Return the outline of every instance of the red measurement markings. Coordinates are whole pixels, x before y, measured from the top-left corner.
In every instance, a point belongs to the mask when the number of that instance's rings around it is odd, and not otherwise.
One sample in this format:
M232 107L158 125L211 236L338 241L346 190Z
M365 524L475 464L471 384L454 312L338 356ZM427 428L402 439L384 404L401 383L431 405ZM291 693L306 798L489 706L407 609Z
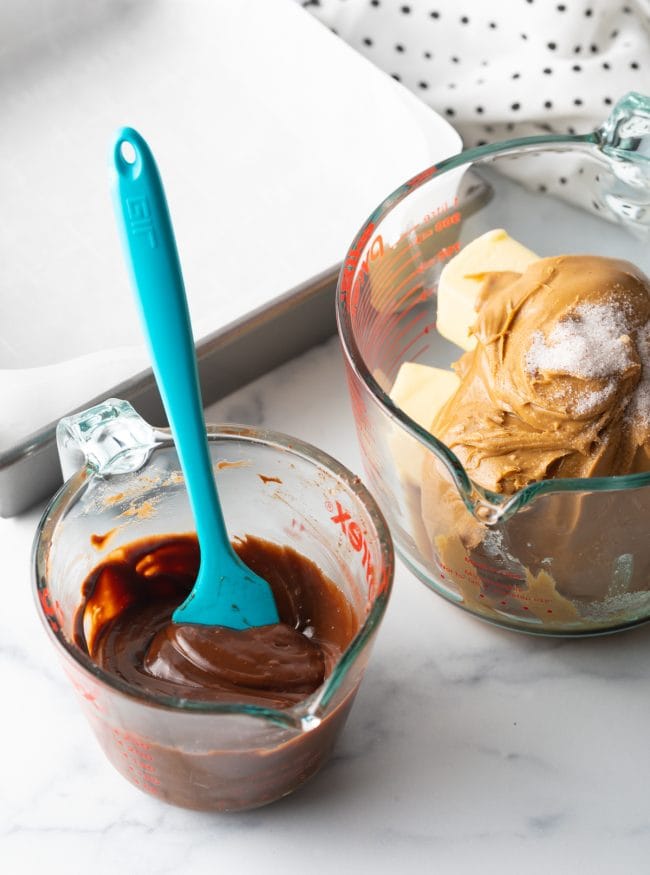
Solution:
M154 794L160 794L160 782L153 760L152 746L147 742L129 732L115 728L112 728L112 735L116 750L124 762L124 766L129 773L132 782Z
M430 315L430 311L423 310L420 314L412 317L410 322L407 321L410 315L420 304L425 303L432 297L426 294L422 286L419 285L403 298L405 302L412 298L408 305L402 310L394 314L394 319L397 324L401 323L405 323L403 330L397 336L391 336L392 343L383 349L386 351L393 349L396 341L403 337L406 332L421 319ZM388 340L389 335L386 332L381 339L383 343Z
M410 246L399 251L392 249L390 257L385 259L373 268L373 284L381 290L383 290L383 283L393 283L397 275L404 270L417 254L413 247Z
M390 258L385 259L375 266L373 270L373 276L383 280L387 276L389 276L396 271L399 272L409 260L413 257L414 249L413 244L409 244L402 247L398 242L397 247L390 247Z
M417 362L422 355L429 349L430 345L431 344L427 343L412 352L411 361ZM425 334L427 333L425 330Z
M383 257L384 251L383 239L380 234L376 239L371 242L366 256L359 266L359 262L374 230L374 224L370 222L362 232L358 242L347 255L341 280L341 293L351 314L357 310L362 278L368 277L368 262Z
M380 353L380 362L374 362L375 366L379 364L384 374L389 377L393 374L405 358L406 354L418 340L427 335L435 326L435 322L426 322L407 344L399 345L406 333L412 331L422 320L430 317L431 313L427 310L411 318L409 322L403 326L400 332L391 334L387 332L381 343L372 350L373 353ZM386 327L392 329L404 323L403 314L395 314L390 321L390 327L387 322ZM420 355L428 348L430 344L425 343L419 353ZM408 360L414 361L415 359L412 354Z
M459 242L455 242L455 243L443 249L438 253L437 260L439 261L443 261L447 260L453 256L460 252L461 246Z
M456 209L459 203L459 199L456 195L451 206L446 200L435 209L430 212L425 214L422 219L421 224L427 224L432 222L437 217L449 212L452 209Z
M460 251L460 243L457 242L446 247L438 251L434 256L418 265L415 272L419 274L423 273L432 268L436 263L440 263L447 260Z
M353 414L355 426L361 448L365 453L367 446L369 448L366 454L368 458L372 458L374 454L372 447L372 439L367 436L368 426L367 413L365 403L365 399L367 396L367 390L358 383L353 370L348 363L346 366L346 375ZM329 503L326 504L329 510Z
M431 290L426 288L419 283L403 295L400 301L401 309L388 311L384 314L377 315L373 322L373 331L368 333L367 337L375 346L383 345L390 339L394 339L394 328L401 323L405 323L411 314L418 306L431 302L432 298ZM426 315L431 315L431 307L422 313Z
M459 211L438 221L432 227L426 228L423 231L416 235L416 243L421 244L427 239L431 237L435 234L438 234L456 224L460 223L462 215L460 211Z
M462 218L462 212L459 210L450 215L442 218L434 224L434 231L438 233L460 223Z
M418 281L417 289L409 288L400 295L399 294L418 275L417 266L408 273L404 276L398 271L395 278L389 277L384 288L378 292L376 284L373 281L374 305L375 309L379 311L379 314L393 312L401 306L414 292L419 292L424 288L423 284ZM432 296L432 292L429 287L427 294L428 299ZM398 281L399 275L402 278Z
M430 318L430 313L423 311L413 316L405 323L402 317L397 322L402 328L390 338L390 342L384 343L382 347L382 356L384 367L388 368L389 364L403 357L403 353L409 348L410 343L405 346L400 345L406 336L410 334L417 326L420 323Z
M346 305L360 346L364 346L364 358L371 369L380 364L384 372L390 374L396 366L418 342L435 328L435 323L429 320L406 346L398 348L398 344L422 322L424 315L409 319L410 315L417 306L430 300L433 296L432 290L425 289L421 284L409 289L421 274L456 254L460 249L460 243L455 243L443 248L429 259L415 266L422 253L412 242L415 230L409 229L401 235L396 245L391 247L391 257L384 260L385 248L382 234L370 241L375 227L371 222L362 232L347 256L341 282L341 296ZM448 203L428 216L440 216L431 228L422 229L414 238L417 244L460 223L463 213L457 209L448 215L443 214L450 209ZM415 178L415 185L430 177L436 171L430 168ZM390 315L380 317L384 304L390 305ZM419 344L418 355L426 351L428 344ZM403 240L407 241L403 252L397 251ZM374 262L381 262L374 267L371 274L368 266ZM396 314L394 308L405 304L405 308ZM395 335L395 330L402 324L406 326ZM377 354L381 354L381 362L375 361ZM412 264L414 269L403 275ZM372 281L372 294L367 286ZM386 363L388 356L390 361L390 367ZM459 202L456 197L453 207Z
M369 260L374 261L380 258L384 255L384 244L382 235L378 235L372 242L370 246L369 253Z
M362 230L359 236L349 251L345 260L341 277L341 293L349 308L353 304L350 293L352 292L355 273L358 264L363 250L370 239L375 228L374 223L370 222Z
M397 324L404 322L417 305L430 299L431 293L424 290L422 286L418 286L402 297L403 302L413 295L413 299L406 308L398 313L391 314L390 318L379 320L373 320L373 330L366 333L366 339L369 349L364 349L364 354L371 355L381 347L382 359L382 370L389 375L398 362L406 360L406 355L416 342L435 329L435 321L428 321L420 332L413 337L407 345L399 348L388 363L387 359L391 352L395 353L396 344L418 324L429 313L424 313L412 318L398 334L391 338L392 342L386 346L386 341ZM458 251L459 246L456 244L441 251L438 256L448 257ZM429 344L425 344L419 353L420 355L428 348ZM426 269L426 264L419 268L415 272ZM412 280L413 274L404 281Z
M361 554L361 562L369 588L370 593L375 590L377 583L374 566L371 558L370 551L365 532L358 522L354 520L351 513L337 500L333 503L328 500L325 507L331 515L330 519L336 525L340 526L342 533L346 536L349 543L354 551Z
M410 297L416 296L410 306L404 310L396 310L393 306L383 314L370 305L369 295L367 305L367 331L360 330L367 348L365 352L369 353L380 347L391 334L394 326L401 321L420 300L424 289L419 283L415 289L410 289L403 294L399 300L397 306L401 306L408 301ZM412 271L393 289L392 296L396 297L399 292L412 282L416 271ZM413 256L405 264L414 260Z
M497 568L497 567L484 564L477 561L466 555L465 558L465 562L470 564L474 567L487 572L500 575L509 578L523 582L525 580L525 576Z
M370 324L370 330L365 334L363 350L367 363L371 366L376 363L373 356L378 352L384 360L389 339L394 341L395 330L403 324L405 319L418 302L416 297L415 301L404 311L390 311L384 316L376 316ZM401 332L407 331L409 326L407 325ZM403 300L408 300L409 295L405 295ZM416 292L419 294L420 288Z
M60 615L60 606L58 602L52 603L49 587L45 586L38 588L38 595L43 613L51 629L55 632L59 632L61 628ZM57 612L58 607L59 611Z
M106 708L98 696L98 692L94 689L81 682L72 672L65 668L65 671L73 687L84 703L90 705L97 711L101 713L106 713Z
M382 289L391 290L396 277L409 264L413 257L413 249L408 249L398 255L393 250L389 259L383 260L373 267L372 276L368 273L359 276L360 282L371 282L374 290L374 306L371 300L373 296L367 295L359 304L359 309L363 315L363 321L358 320L357 325L370 320L374 311L381 308L383 304Z
M418 303L431 299L432 293L426 291L422 285L419 285L402 296L400 304L405 302L411 297L415 298L406 308L398 313L392 311L389 319L377 317L369 319L370 330L363 332L364 340L368 347L365 354L370 354L385 342L387 338L392 331L396 321L403 321ZM430 268L435 264L446 260L457 253L460 249L460 243L455 243L439 251L435 256L419 265L398 284L391 292L391 296L395 297L408 283L413 283L417 276ZM417 253L411 249L411 257L400 263L398 274L407 265L415 260ZM432 321L427 327L424 333L429 333L435 325ZM413 340L410 345L402 350L403 357L412 344ZM390 372L384 364L383 371ZM391 286L387 282L387 290Z
M432 177L437 171L437 166L432 166L419 173L406 182L406 186L410 188L416 188Z
M415 233L415 243L419 245L435 234L439 234L454 225L459 224L462 219L462 212L458 209L456 212L437 221L432 228L424 228L419 233ZM460 243L450 244L453 248L453 250L448 246L442 248L437 254L432 257L431 262L438 261L444 261L449 255L451 250L458 252L460 248ZM414 231L412 229L403 233L396 244L392 249L394 253L404 240L406 240L413 235ZM414 252L413 242L408 242L405 247L405 252ZM396 259L394 257L387 260L389 265L394 264ZM400 269L404 262L398 262ZM420 255L423 253L415 253Z
M293 517L289 525L285 524L282 529L288 537L290 538L301 539L303 532L307 531L307 530L304 524Z
M369 330L363 337L363 341L362 350L366 361L371 371L377 363L376 358L376 353L382 353L382 343L385 338L391 336L392 332L399 324L399 314L390 312L385 315L374 318L370 323Z
M413 262L420 256L418 252L414 247L410 247L398 255L394 253L391 258L385 260L372 272L372 283L375 290L375 300L382 305L387 302L393 302L400 287L393 286L399 275ZM406 280L410 276L412 272L407 274Z
M407 241L404 248L406 252L411 252L415 248L412 239L415 234L415 244L420 245L427 239L446 230L451 227L460 223L462 219L462 210L456 210L453 214L444 216L435 223L433 227L425 228L418 232L414 232L413 228L402 233L398 239L397 243L392 247L393 257L387 260L390 265L396 262L395 254L405 240ZM446 259L450 253L449 247L444 247L429 263ZM382 281L388 278L388 274L385 278L379 271L372 277ZM404 262L398 262L398 270L403 266ZM457 243L454 247L456 252L461 247ZM379 297L384 297L382 292ZM390 291L389 287L386 292Z
M434 557L434 558L439 571L445 571L450 579L458 581L465 580L479 586L481 585L481 581L476 572L472 569L470 573L462 569L455 569L445 564L437 554Z
M368 273L357 275L355 282L356 298L356 304L354 308L350 310L350 316L352 325L355 332L362 330L364 325L369 324L372 320L375 309L372 300L371 288L370 284L372 281Z
M435 322L428 322L422 328L411 340L407 345L399 349L390 361L386 365L388 371L391 372L403 361L416 361L416 352L408 356L409 351L413 349L414 345L435 328ZM418 357L429 347L428 343L417 352ZM421 315L424 317L429 314L423 314ZM412 320L414 323L416 320Z
M400 292L408 286L417 276L417 267L406 275L391 291L391 299L400 305L407 299L412 292L411 288L400 296ZM415 260L416 256L414 256L405 263L407 264ZM418 290L422 287L419 285Z
M465 563L470 567L466 570L452 568L444 563L436 553L434 559L442 578L445 579L444 570L450 579L458 581L465 581L473 584L478 587L488 586L492 589L499 591L503 594L520 603L527 602L531 604L543 606L551 602L550 598L531 595L526 589L522 589L520 583L525 581L524 577L517 576L493 567L474 562L466 554ZM511 576L517 583L506 583L484 575L482 579L473 568L478 566L483 572L487 572L491 575ZM530 610L526 605L522 604L522 610ZM479 598L485 599L485 594L480 593ZM504 606L508 603L501 600L500 605ZM547 608L547 613L552 614L552 610Z

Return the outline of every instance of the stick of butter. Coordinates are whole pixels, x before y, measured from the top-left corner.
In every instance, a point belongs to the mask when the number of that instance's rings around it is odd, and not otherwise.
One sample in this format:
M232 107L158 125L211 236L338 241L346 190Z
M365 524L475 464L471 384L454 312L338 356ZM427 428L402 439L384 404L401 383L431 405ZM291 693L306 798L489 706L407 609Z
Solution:
M437 329L440 334L466 351L473 349L476 343L475 338L468 333L476 318L475 304L482 285L482 274L495 271L512 271L520 273L540 257L512 238L502 229L494 229L483 234L465 246L443 269L439 279L437 313Z
M421 426L428 429L439 411L460 385L460 380L453 371L429 366L413 362L406 362L401 365L390 393L391 400ZM426 449L396 424L388 440L401 480L419 486L421 482L421 471Z

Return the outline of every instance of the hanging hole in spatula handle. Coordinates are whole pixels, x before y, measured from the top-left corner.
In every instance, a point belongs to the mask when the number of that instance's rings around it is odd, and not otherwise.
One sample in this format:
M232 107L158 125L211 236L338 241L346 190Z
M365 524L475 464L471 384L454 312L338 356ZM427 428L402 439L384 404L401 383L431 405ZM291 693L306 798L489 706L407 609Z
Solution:
M142 166L142 147L146 148L140 136L134 129L126 127L120 130L117 137L114 148L114 164L117 172L132 178L137 178Z

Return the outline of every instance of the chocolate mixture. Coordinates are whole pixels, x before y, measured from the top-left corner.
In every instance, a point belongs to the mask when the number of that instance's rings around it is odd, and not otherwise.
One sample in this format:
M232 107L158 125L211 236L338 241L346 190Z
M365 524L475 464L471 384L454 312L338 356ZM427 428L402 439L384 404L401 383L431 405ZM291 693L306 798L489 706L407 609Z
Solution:
M104 670L145 692L219 703L257 704L269 708L289 708L318 688L356 633L362 621L346 598L313 562L292 549L249 536L232 545L244 562L271 584L281 623L243 631L170 622L173 610L189 595L199 568L199 548L195 535L162 535L136 541L111 551L85 580L75 626L75 641ZM188 709L144 708L115 720L90 705L87 713L100 741L114 766L139 788L175 804L202 810L239 810L259 806L287 794L316 772L327 758L350 709L357 688L355 683L308 732L280 727L268 720L205 714Z
M243 561L271 585L281 623L239 631L226 628L172 623L172 612L188 596L198 572L199 548L195 535L166 535L139 540L112 551L89 575L82 588L83 599L76 617L75 640L102 669L145 691L188 699L255 704L286 709L317 690L359 628L359 619L346 598L315 564L289 547L283 547L250 536L232 545Z

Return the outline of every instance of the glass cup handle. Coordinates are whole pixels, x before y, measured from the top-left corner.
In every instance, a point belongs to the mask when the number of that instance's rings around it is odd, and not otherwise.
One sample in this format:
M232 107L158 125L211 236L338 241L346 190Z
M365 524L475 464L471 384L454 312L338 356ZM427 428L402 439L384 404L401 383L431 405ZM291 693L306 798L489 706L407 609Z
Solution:
M612 157L640 162L650 162L650 97L636 92L630 92L617 102L609 116L597 132L603 151Z
M612 215L636 237L645 242L650 231L650 97L631 91L617 102L609 117L593 135L595 143L606 158L609 172L596 175L593 183L597 209L606 211L600 214L609 219Z
M64 480L68 479L81 468L86 466L93 472L101 475L133 472L139 470L146 462L152 450L157 443L155 431L134 409L126 400L110 399L91 408L61 419L57 426L56 435L58 452Z

